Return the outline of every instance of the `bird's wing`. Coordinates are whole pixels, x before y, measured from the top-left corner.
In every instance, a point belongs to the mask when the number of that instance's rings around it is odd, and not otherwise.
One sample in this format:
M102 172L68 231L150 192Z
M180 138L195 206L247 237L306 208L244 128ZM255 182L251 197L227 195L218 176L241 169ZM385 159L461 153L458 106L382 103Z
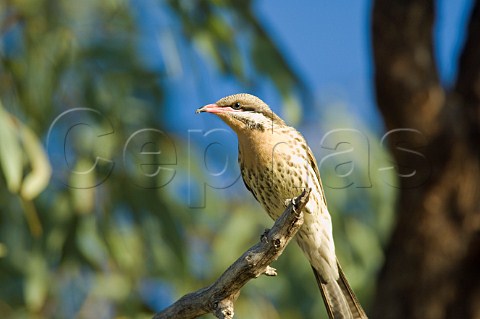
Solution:
M307 155L309 163L313 169L314 171L320 186L320 189L324 203L327 205L327 202L325 197L324 190L321 179L320 174L316 160L310 148L308 146L307 151Z

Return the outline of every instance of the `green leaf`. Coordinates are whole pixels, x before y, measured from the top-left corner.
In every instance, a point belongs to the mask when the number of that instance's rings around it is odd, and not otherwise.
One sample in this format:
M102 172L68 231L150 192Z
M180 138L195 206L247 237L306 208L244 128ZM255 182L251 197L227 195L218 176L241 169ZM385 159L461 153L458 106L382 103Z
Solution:
M0 242L0 258L4 257L8 254L8 250L6 245Z
M95 164L91 161L85 158L80 158L76 164L74 171L70 175L70 184L74 187L70 190L72 197L72 203L75 211L82 214L86 214L92 212L94 208L95 192L94 184L95 185L96 172L94 168Z
M33 254L30 258L27 263L28 264L27 275L25 285L25 301L28 308L32 311L39 311L43 305L46 299L48 290L49 283L48 274L48 270L46 262L41 255L37 254Z
M7 186L10 192L17 193L20 188L22 177L22 151L20 143L17 137L18 136L17 132L18 128L15 125L10 114L4 110L0 100L0 165L6 180Z
M27 200L31 200L36 197L45 189L49 182L51 174L51 168L48 159L40 142L32 130L23 124L21 126L21 136L25 152L29 159L31 170L29 174L27 174L23 182L20 193L23 198Z

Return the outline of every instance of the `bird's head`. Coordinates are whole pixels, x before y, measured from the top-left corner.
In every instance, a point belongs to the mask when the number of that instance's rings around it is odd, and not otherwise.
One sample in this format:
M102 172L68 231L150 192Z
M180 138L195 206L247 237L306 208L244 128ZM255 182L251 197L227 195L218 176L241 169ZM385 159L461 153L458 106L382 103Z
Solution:
M284 124L283 120L274 113L265 102L253 95L242 93L240 94L230 95L219 100L215 103L206 105L196 110L196 113L206 112L216 114L234 130L238 133L247 130L258 130L263 131L276 124L280 126Z

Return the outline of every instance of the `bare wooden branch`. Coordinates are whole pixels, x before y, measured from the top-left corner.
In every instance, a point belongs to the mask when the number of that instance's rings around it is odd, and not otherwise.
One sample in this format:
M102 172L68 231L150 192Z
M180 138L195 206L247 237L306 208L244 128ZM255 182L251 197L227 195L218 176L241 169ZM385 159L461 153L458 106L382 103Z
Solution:
M263 234L259 243L250 248L239 258L211 285L186 295L164 310L156 314L152 319L181 318L195 318L207 313L212 313L218 318L234 318L234 308L233 304L238 297L241 289L248 281L263 274L270 276L276 276L276 270L269 265L281 255L287 245L303 224L303 215L302 211L309 198L310 190L308 189L290 203L284 212L275 222L272 228Z

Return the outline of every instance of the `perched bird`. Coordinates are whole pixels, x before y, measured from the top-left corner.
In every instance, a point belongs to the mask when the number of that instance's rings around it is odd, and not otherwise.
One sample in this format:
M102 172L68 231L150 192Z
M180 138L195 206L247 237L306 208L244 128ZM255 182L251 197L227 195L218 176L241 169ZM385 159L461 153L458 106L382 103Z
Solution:
M295 129L289 126L260 99L250 94L235 94L221 99L213 104L209 104L197 109L196 113L205 112L216 114L237 133L239 153L238 158L243 180L247 188L274 221L280 216L291 198L298 196L304 188L311 188L309 200L305 208L304 223L296 236L296 241L310 262L323 298L330 319L368 318L349 285L336 258L332 232L332 225L316 161L303 136Z

